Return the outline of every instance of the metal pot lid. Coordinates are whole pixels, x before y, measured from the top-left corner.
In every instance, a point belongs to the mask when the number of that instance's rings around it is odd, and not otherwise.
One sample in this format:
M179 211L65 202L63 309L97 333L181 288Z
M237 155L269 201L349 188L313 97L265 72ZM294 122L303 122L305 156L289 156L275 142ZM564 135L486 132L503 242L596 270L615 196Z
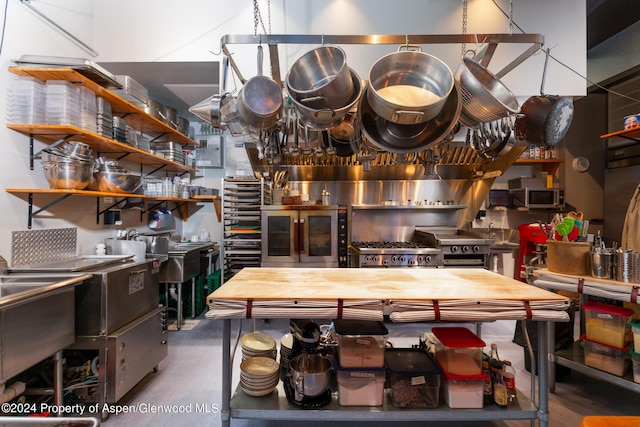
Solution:
M382 150L405 153L416 152L423 150L442 141L454 128L459 119L462 106L459 86L455 84L455 88L449 96L441 112L434 118L427 122L414 125L403 125L390 122L377 115L371 108L364 93L361 97L358 107L358 113L363 133L371 143ZM370 89L365 86L365 91Z

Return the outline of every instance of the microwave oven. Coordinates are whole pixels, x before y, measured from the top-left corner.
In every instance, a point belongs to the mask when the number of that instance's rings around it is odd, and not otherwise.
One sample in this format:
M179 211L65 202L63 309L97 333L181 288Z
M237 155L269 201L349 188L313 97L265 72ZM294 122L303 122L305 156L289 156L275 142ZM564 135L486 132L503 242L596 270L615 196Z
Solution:
M513 201L515 207L526 207L532 209L563 209L565 206L565 193L564 189L556 188L540 188L525 187L517 189L511 189L510 191Z

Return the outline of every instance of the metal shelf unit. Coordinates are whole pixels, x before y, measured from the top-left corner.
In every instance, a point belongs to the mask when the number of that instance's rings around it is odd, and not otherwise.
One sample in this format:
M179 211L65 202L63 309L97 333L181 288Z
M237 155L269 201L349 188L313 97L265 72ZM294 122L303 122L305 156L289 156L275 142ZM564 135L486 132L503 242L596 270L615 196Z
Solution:
M327 422L332 421L379 421L392 422L421 421L456 421L536 419L538 409L523 393L517 392L517 402L506 408L502 409L494 405L481 409L451 409L441 401L438 408L419 410L403 408L397 408L392 405L386 390L383 406L369 407L339 406L337 392L333 391L331 402L326 406L317 410L301 410L287 401L282 381L277 386L276 392L264 397L250 397L238 387L231 399L231 418L264 419L290 421L313 421L321 418Z
M225 178L222 184L222 190L223 256L223 281L230 278L244 267L260 267L261 259L261 207L264 203L265 193L265 185L263 180L247 179Z
M441 400L438 408L428 409L417 409L397 408L392 405L386 389L382 407L358 407L340 406L334 390L330 404L320 409L301 409L288 402L281 381L273 393L267 396L257 397L248 396L238 386L230 397L225 394L231 391L231 319L223 319L223 353L222 357L223 377L222 426L229 427L232 418L245 419L284 421L314 421L320 419L327 421L339 421L388 422L429 421L452 422L471 421L528 420L542 427L547 427L549 419L548 406L547 371L548 365L546 357L537 359L537 370L541 375L532 377L532 390L537 399L537 404L517 390L517 401L506 409L492 405L479 409L451 409ZM548 332L553 330L552 322L538 321L539 329L537 348L539 354L547 354Z

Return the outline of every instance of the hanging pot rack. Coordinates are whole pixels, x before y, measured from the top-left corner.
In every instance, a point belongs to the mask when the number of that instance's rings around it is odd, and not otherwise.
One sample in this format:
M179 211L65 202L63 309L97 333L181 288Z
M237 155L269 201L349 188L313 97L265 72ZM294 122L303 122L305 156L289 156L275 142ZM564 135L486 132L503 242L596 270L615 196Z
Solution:
M528 48L499 71L493 73L499 78L504 76L542 48L544 44L544 36L540 34L443 34L421 35L417 34L387 35L337 35L315 34L244 34L224 35L221 39L221 50L229 59L230 66L243 85L246 81L228 49L228 45L241 44L266 44L269 48L272 78L282 86L282 80L279 62L278 46L282 44L299 44L322 45L326 44L345 45L379 45L438 44L473 44L481 47L475 54L474 59L480 62L484 67L488 66L499 44L529 44Z

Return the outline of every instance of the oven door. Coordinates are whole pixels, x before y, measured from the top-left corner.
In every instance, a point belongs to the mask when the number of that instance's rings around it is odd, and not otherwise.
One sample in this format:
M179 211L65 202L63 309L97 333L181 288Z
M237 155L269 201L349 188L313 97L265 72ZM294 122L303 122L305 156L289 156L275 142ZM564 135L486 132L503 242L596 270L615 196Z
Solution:
M296 266L299 262L299 252L298 245L300 229L299 215L298 210L289 209L277 210L264 210L263 208L261 225L262 229L262 235L261 266L268 267L287 267Z
M301 210L299 213L299 219L300 229L298 250L299 249L300 262L307 266L324 267L338 267L338 209L323 209L321 210Z

